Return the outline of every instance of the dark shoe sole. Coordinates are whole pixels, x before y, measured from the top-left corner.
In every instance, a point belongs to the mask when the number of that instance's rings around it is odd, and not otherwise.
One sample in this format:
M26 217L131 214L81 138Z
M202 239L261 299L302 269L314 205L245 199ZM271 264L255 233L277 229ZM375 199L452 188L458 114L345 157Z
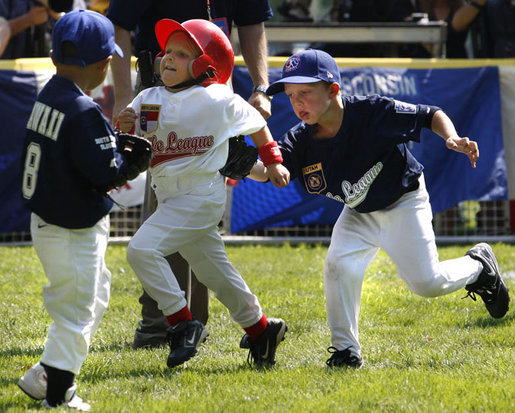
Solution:
M355 362L349 364L349 363L342 362L338 363L326 364L331 368L353 368L357 370L361 369L361 368L363 365L363 361L361 358L359 361Z
M363 360L361 356L352 355L349 347L343 350L338 350L335 346L331 346L326 350L333 355L326 361L326 365L330 368L353 368L359 370L363 365Z
M496 297L495 301L491 303L482 298L487 309L491 316L498 319L504 317L509 309L509 305L510 299L509 294L509 290L500 274L496 257L493 251L489 245L485 243L480 243L475 246L465 254L481 262L483 266L483 271L487 272L491 269L495 273L497 285ZM477 282L465 287L469 292L475 292L475 288L478 283ZM489 259L484 258L486 254Z

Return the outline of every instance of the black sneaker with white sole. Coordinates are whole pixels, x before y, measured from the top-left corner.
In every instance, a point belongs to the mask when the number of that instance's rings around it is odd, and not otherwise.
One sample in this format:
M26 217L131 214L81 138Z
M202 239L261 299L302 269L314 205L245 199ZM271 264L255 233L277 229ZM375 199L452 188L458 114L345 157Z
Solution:
M483 270L480 274L476 282L465 286L465 288L468 292L467 296L471 297L476 302L475 294L478 294L484 302L487 309L492 317L497 318L502 318L507 312L509 308L509 292L508 288L501 277L496 257L489 245L485 243L481 243L476 245L465 254L481 262L483 266Z
M168 328L168 340L170 347L170 352L167 361L167 365L171 368L179 365L191 359L197 352L198 346L205 340L208 335L208 331L200 321L196 320L182 322L172 327Z
M357 369L361 368L363 364L363 360L361 356L353 354L350 349L352 348L350 347L343 350L339 350L335 347L331 346L326 350L332 355L326 362L327 366L332 367L349 367Z
M264 332L255 340L251 340L246 333L242 338L240 344L240 348L249 348L249 360L251 356L254 363L259 366L275 365L275 355L277 347L284 339L285 334L287 330L287 326L285 320L273 318L268 318L267 322L267 326Z

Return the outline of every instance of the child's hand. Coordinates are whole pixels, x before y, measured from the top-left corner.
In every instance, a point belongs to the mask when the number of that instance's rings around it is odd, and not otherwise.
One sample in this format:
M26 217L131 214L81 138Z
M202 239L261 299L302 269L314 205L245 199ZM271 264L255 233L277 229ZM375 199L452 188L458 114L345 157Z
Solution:
M282 164L278 163L274 163L267 166L267 172L271 182L278 188L284 187L288 185L290 180L290 174L287 168L285 168Z
M461 137L451 137L446 140L446 145L449 149L466 154L468 156L472 166L474 169L476 166L476 162L479 157L479 151L478 147L477 142L469 140L468 137L459 138Z
M131 131L135 123L138 118L138 114L131 107L127 107L120 112L118 116L118 127L122 132L127 133Z
M266 168L264 166L262 162L258 159L252 168L248 176L248 178L252 179L259 182L267 182L269 179Z

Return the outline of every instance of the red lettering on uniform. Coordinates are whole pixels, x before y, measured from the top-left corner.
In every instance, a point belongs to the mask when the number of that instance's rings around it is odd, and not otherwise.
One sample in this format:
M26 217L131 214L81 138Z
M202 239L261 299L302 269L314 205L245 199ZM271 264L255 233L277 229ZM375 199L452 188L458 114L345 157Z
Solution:
M152 143L154 156L152 160L151 167L161 163L178 158L201 155L208 151L214 144L214 139L213 135L205 136L188 137L182 139L178 137L176 131L172 131L167 135L166 146L164 149L165 143L159 140L154 136L152 138L148 138Z
M173 131L168 134L167 140L167 146L164 153L191 155L201 154L207 151L214 143L214 137L211 135L207 136L193 137L189 137L182 139L178 138L176 132Z
M153 136L146 138L151 142L152 146L152 149L153 153L157 153L160 152L159 148L161 141L158 140L156 135L153 135Z
M173 131L171 132L170 132L167 139L167 143L166 152L172 152L175 150L177 143L177 134Z

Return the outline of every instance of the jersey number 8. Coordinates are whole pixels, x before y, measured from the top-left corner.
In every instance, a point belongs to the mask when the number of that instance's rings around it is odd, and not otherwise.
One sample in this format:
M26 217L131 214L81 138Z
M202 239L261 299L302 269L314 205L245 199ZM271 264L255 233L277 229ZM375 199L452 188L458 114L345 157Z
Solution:
M28 147L25 161L22 186L22 191L24 198L31 199L34 194L36 188L37 176L40 162L41 158L41 149L39 144L32 142Z

